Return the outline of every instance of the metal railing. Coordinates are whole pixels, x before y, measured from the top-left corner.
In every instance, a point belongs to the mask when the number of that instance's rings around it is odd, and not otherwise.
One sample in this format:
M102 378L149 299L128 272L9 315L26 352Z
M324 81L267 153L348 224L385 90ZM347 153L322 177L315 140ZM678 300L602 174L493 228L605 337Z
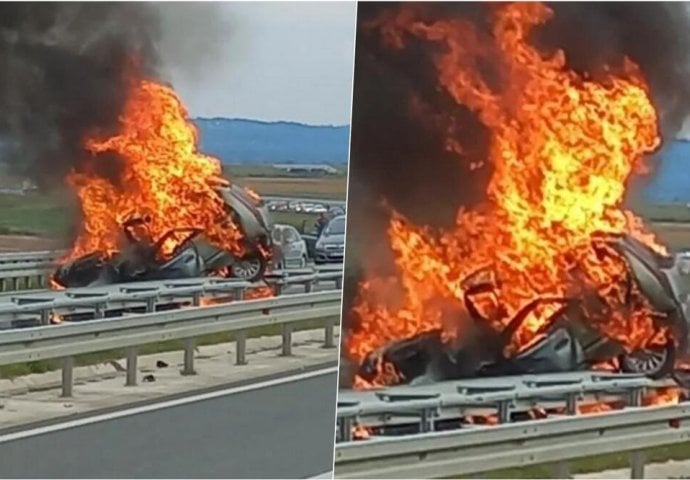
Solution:
M678 387L673 379L652 379L643 375L616 373L583 371L554 374L528 375L458 380L415 386L399 386L361 391L343 390L339 392L337 408L337 442L349 442L354 439L353 432L354 427L365 428L373 436L390 436L423 433L442 429L495 428L490 424L467 424L467 419L490 418L493 424L530 421L536 408L548 414L575 415L584 408L599 404L616 405L621 408L641 406L652 395Z
M0 253L0 292L11 292L30 289L43 289L47 287L50 275L54 272L58 265L58 260L66 255L67 251L39 251L35 252L22 252ZM270 273L270 277L304 275L319 273L325 273L342 272L342 264L334 265L320 265L310 268L276 270Z
M140 282L63 290L40 290L0 294L0 327L5 329L54 323L56 318L60 320L88 320L139 312L152 312L162 309L178 308L188 305L199 305L219 297L227 297L235 301L247 298L249 292L257 288L270 287L275 295L280 295L288 287L302 287L306 293L325 283L329 283L338 289L342 288L342 274L337 271L332 272L272 276L265 282L250 282L233 279L203 277L187 279Z
M145 344L178 339L184 339L184 363L183 374L194 374L195 337L222 332L233 332L236 345L236 365L246 364L246 340L253 330L272 325L280 325L282 329L281 355L288 356L292 354L292 334L294 325L307 320L320 320L324 329L324 347L335 348L335 331L336 321L340 314L341 292L336 290L314 293L293 295L210 306L181 308L177 310L133 315L77 323L12 330L0 333L0 365L62 358L62 396L72 396L74 356L113 349L125 349L127 363L126 370L126 385L136 385L138 347Z
M644 478L645 449L690 441L690 402L685 402L678 405L630 408L625 410L579 416L555 418L494 426L490 428L472 428L443 432L435 432L392 438L377 437L364 441L337 444L335 454L335 478L435 478L473 475L494 470L555 462L554 478L568 478L569 461L590 456L620 452L630 452L630 478Z

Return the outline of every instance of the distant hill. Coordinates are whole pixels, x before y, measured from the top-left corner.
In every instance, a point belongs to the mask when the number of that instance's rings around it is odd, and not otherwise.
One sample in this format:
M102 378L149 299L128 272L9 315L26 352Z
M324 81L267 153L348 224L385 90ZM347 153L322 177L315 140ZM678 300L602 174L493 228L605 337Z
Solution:
M199 129L201 148L203 152L220 158L223 163L244 164L262 164L285 163L346 164L348 158L349 126L316 126L287 122L264 122L252 120L219 118L199 118L194 120Z
M656 164L652 179L645 189L645 198L654 203L690 203L690 141L682 140L676 140L667 143L658 154L659 158Z

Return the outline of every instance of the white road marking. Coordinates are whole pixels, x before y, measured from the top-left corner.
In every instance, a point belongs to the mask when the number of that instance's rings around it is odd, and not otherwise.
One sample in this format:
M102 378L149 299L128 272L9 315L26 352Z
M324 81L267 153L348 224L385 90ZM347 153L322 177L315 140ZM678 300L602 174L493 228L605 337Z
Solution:
M325 375L337 372L337 367L328 368L250 384L201 394L188 396L181 398L167 401L157 402L152 404L79 419L12 433L0 436L0 443L7 442L58 431L129 416L177 406L230 395L246 392Z
M308 477L308 479L333 479L334 477L334 473L333 471L329 471L312 477Z

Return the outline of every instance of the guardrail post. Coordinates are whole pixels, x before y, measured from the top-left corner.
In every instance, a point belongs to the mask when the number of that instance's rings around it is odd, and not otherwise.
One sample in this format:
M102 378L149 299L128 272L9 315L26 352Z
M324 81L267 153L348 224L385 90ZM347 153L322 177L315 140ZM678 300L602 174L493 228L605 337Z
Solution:
M339 425L340 441L344 442L348 442L353 440L353 432L354 422L351 417L340 418Z
M325 327L324 332L325 336L324 341L324 348L332 348L335 346L334 337L334 326L335 322L334 318L330 317L325 320Z
M200 306L201 304L201 296L202 296L201 292L195 292L192 296L192 305L195 306Z
M194 368L195 338L186 338L184 341L184 364L183 369L181 373L183 375L196 375Z
M73 393L73 380L74 356L69 356L62 359L62 368L61 397L72 397Z
M567 479L571 478L570 471L570 466L568 461L559 461L554 464L552 472L552 478L557 479Z
M644 474L646 459L645 450L635 450L630 452L630 466L631 470L630 477L632 479L644 479Z
M154 298L150 298L146 299L146 311L147 313L151 313L156 311L156 303Z
M292 356L292 325L287 323L283 323L282 328L282 356Z
M236 365L246 365L246 332L243 330L235 332L236 350Z
M134 346L126 348L126 386L136 386L137 382L137 364L138 348Z

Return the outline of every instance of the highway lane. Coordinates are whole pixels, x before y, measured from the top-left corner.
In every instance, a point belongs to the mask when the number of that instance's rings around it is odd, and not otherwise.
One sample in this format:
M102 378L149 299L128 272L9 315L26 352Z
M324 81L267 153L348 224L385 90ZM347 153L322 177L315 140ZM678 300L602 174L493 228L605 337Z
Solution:
M27 429L0 434L0 478L306 478L332 471L336 385L336 367L318 370L181 398Z

